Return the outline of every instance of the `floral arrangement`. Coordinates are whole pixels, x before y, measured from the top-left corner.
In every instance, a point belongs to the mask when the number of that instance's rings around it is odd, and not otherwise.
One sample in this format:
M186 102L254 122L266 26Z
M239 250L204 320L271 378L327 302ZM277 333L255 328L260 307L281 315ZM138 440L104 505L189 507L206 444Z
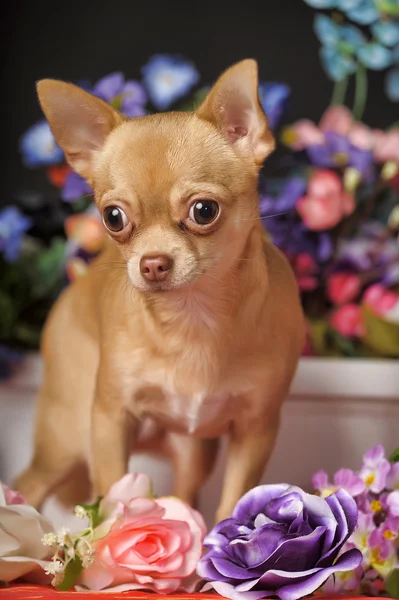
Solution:
M313 494L287 484L260 485L243 496L234 509L231 517L219 523L208 532L202 515L175 497L155 497L149 477L141 474L128 474L112 486L107 495L92 505L75 507L75 514L86 523L80 531L73 533L64 527L58 532L16 492L0 483L0 582L9 583L19 580L55 586L59 590L119 592L143 590L160 594L206 592L211 590L230 600L259 600L266 598L297 600L316 593L333 594L361 594L399 598L399 448L388 461L380 444L364 454L363 463L358 473L344 468L336 472L332 484L323 470L313 476Z
M315 10L314 31L320 42L320 58L327 75L334 83L332 101L317 124L307 120L280 126L292 91L282 83L260 83L260 99L279 144L275 158L267 163L261 186L260 215L273 240L288 257L296 274L309 326L309 338L304 354L322 356L356 356L399 357L399 245L397 239L399 228L399 123L393 124L387 131L373 130L361 121L367 101L367 70L386 70L385 88L390 101L399 102L399 12L397 0L303 0ZM20 139L20 151L24 165L43 174L46 191L24 193L16 204L0 210L0 377L9 375L24 350L37 348L43 323L53 302L67 283L85 273L88 263L103 247L105 233L91 199L92 191L85 181L70 169L46 122L41 121L31 127ZM93 85L85 81L77 83L129 117L140 116L163 110L191 110L201 102L210 86L200 86L200 76L194 64L180 57L157 54L141 69L141 80L126 79L122 73L112 73ZM354 85L354 106L346 106L347 89Z

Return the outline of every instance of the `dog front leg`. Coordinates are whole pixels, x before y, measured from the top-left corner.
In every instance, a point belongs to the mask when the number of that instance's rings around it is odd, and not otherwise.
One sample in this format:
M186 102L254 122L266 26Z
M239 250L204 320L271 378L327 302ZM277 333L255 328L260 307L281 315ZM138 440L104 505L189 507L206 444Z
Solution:
M272 416L268 415L268 420L250 424L247 429L235 424L229 442L225 472L221 498L216 517L217 522L229 517L239 499L252 488L258 485L273 450L279 428L279 413Z
M90 467L93 490L96 497L105 495L113 484L124 476L127 471L129 458L132 445L132 438L136 424L128 409L132 392L130 384L109 366L100 365L97 380L96 392L92 410L91 435L91 454Z

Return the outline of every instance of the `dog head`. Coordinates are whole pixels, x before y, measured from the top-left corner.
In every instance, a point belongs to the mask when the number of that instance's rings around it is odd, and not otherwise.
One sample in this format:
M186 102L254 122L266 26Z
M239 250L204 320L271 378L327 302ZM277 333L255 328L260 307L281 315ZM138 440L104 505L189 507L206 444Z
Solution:
M274 141L258 97L258 78L256 61L245 60L232 67L221 76L198 109L190 113L167 113L127 119L120 115L108 104L72 84L51 80L43 80L38 83L39 100L55 137L72 168L90 183L106 229L117 245L127 263L129 278L135 287L145 292L174 290L189 285L207 274L217 276L217 272L230 266L242 251L250 231L258 217L258 172L264 160L274 147Z

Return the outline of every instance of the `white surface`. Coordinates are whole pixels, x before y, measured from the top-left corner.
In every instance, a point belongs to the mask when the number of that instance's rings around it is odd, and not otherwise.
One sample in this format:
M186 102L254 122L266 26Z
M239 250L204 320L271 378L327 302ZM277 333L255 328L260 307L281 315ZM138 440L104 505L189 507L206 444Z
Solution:
M399 414L399 366L397 361L352 361L315 359L303 359L292 387L292 392L284 407L281 429L275 452L263 479L264 483L284 481L310 488L311 475L321 467L332 473L342 466L355 469L359 467L362 455L368 448L377 443L383 443L389 453L399 444L398 430ZM18 377L6 385L0 385L0 478L7 483L28 463L31 451L35 392L40 379L40 361L33 356L25 364ZM142 455L136 455L131 462L130 469L146 472L153 477L157 493L162 496L171 490L172 471L169 466ZM200 508L210 524L216 508L220 490L224 455L222 450L216 469L203 491ZM74 527L74 520L51 504L44 511L58 525L66 523Z

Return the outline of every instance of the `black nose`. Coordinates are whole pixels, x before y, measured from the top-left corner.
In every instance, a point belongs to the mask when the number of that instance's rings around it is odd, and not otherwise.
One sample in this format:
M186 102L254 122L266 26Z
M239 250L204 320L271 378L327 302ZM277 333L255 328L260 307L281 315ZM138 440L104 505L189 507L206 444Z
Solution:
M149 282L162 282L166 280L172 268L173 264L172 258L166 255L160 255L156 256L143 256L140 261L140 271L144 279Z

